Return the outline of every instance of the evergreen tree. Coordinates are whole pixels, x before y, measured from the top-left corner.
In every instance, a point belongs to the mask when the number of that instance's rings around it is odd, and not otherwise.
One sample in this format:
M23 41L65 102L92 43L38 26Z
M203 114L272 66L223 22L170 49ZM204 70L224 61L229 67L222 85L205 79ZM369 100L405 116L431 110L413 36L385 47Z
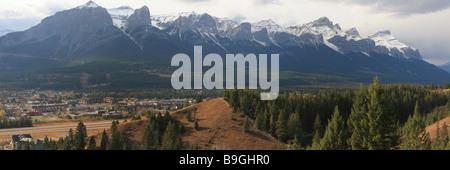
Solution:
M299 113L297 112L293 114L290 114L287 124L288 132L288 138L290 139L294 139L296 136L300 141L302 138L302 126Z
M295 136L292 142L291 149L292 150L301 150L302 149L301 146L301 141L296 137L298 136Z
M321 149L320 145L320 141L321 137L319 132L318 129L315 133L315 134L312 140L312 145L310 149L313 150L319 150Z
M63 147L64 149L62 150L72 150L74 147L74 136L73 131L70 127L69 132L69 134L68 135L64 141L64 147Z
M249 97L247 96L249 95L242 95L244 96L240 96L239 100L240 104L240 112L241 110L242 114L247 115L249 115L250 106L250 102L251 102Z
M448 131L446 123L445 122L441 129L438 122L436 126L436 138L434 140L432 149L435 150L445 150L449 141Z
M276 130L276 122L275 117L272 113L270 116L269 123L269 133L274 134L275 134Z
M397 146L399 141L399 136L397 132L397 128L395 123L394 116L385 92L379 83L379 78L375 77L374 82L369 88L368 92L361 90L360 94L356 97L349 119L348 125L352 134L349 142L354 150L388 150Z
M380 86L378 77L374 77L374 82L369 88L368 108L367 119L366 123L368 124L368 135L367 142L369 150L388 150L393 148L397 146L399 141L399 137L397 133L397 129L395 125L394 114L393 116L392 110L386 97L386 94L381 86Z
M85 125L81 122L79 122L78 126L77 126L75 135L74 136L74 144L75 150L84 150L86 145L86 141L87 133Z
M263 125L265 126L262 126L264 130L269 131L270 127L270 117L271 117L267 110L268 109L265 109L264 114L264 120Z
M144 151L145 150L150 150L156 148L159 143L159 133L156 121L154 120L156 119L150 119L149 122L146 127L142 141Z
M108 147L109 145L109 150L122 150L123 148L123 140L122 136L117 128L117 122L113 121L114 122L111 127L111 137Z
M265 119L265 114L267 113L258 113L255 120L255 127L259 129L264 129L266 120Z
M279 115L278 119L276 123L276 134L278 138L281 141L287 141L288 139L288 130L287 123L289 118L289 114L287 112L283 111L281 111Z
M49 140L47 136L45 136L43 142L43 149L46 150L51 150L50 147L50 145Z
M181 137L178 131L178 129L174 123L170 122L167 127L165 131L164 135L162 139L162 150L181 150L182 148L182 144Z
M88 146L88 150L96 150L96 142L94 137L92 136L91 135Z
M194 129L198 131L199 129L198 120L195 120L194 123Z
M314 135L318 130L319 134L319 135L323 135L324 127L322 125L321 119L319 114L317 114L314 122L313 129Z
M431 142L429 134L425 130L426 127L424 118L420 115L418 102L416 102L414 113L412 117L410 116L405 124L403 128L403 134L405 139L403 140L402 145L402 149L407 150L429 150L431 147Z
M100 150L106 150L108 148L109 138L105 130L104 130L102 134L100 146Z
M442 127L442 131L440 136L441 136L443 141L442 144L443 142L442 150L445 150L448 146L447 147L449 140L450 142L448 132L448 127L446 122L445 121Z
M64 150L64 145L65 141L63 137L61 137L58 141L56 145L53 149L56 150Z
M337 106L336 106L332 117L327 126L325 131L324 136L320 141L320 149L325 150L344 150L348 149L347 141L344 126L344 121L342 117L341 117Z
M247 133L248 131L249 133L249 125L250 127L248 120L248 118L246 118L244 123L243 126L243 131Z
M368 128L369 130L368 124L364 123L368 120L366 112L367 113L368 112L367 103L368 103L367 98L368 95L366 90L362 89L362 84L359 92L355 98L347 124L349 129L351 133L351 136L349 140L349 144L350 144L353 150L367 150L368 148L367 139L368 141Z

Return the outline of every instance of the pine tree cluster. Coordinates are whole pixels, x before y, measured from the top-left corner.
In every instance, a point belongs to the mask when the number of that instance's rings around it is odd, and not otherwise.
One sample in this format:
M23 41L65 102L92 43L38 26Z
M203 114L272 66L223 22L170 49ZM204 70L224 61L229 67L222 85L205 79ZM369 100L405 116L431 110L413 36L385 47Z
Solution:
M281 142L296 143L296 146L303 138L303 134L313 134L312 144L306 148L316 150L346 150L351 149L358 150L427 149L437 148L442 149L447 148L448 138L447 131L440 132L437 138L432 143L429 135L425 131L425 127L449 115L450 105L450 95L446 93L436 93L434 87L418 86L406 84L390 85L381 85L379 78L375 77L373 83L367 89L361 85L360 89L344 90L346 91L333 90L318 91L316 95L309 94L285 93L272 101L260 101L260 92L247 89L234 89L224 91L224 98L229 102L231 107L255 120L255 127L270 133ZM424 116L419 113L432 113ZM441 109L445 110L443 115Z

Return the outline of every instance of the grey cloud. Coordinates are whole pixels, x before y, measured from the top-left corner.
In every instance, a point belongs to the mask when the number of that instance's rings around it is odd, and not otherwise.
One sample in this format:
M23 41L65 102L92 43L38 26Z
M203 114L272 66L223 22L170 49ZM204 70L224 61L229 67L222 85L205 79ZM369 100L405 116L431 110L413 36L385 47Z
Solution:
M450 7L450 0L339 0L341 1L333 0L320 0L322 1L326 1L338 3L354 4L373 7L373 11L386 12L392 13L398 16L407 16L412 14L429 13L438 11L446 9Z
M245 21L247 18L244 16L242 15L238 15L234 17L233 16L232 20L240 23L241 22Z
M0 28L4 28L9 29L16 31L22 31L27 29L33 26L38 24L40 21L40 19L38 18L16 18L14 19L0 19Z

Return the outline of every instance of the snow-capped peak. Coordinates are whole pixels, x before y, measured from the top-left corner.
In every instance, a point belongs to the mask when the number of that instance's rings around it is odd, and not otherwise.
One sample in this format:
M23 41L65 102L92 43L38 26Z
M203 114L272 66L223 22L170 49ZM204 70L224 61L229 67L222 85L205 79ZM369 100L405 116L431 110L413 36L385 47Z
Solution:
M196 16L198 15L196 12L192 11L188 12L181 12L177 15L180 17L190 17L191 15Z
M356 28L352 28L346 31L346 33L347 35L352 36L358 36L359 38L360 35Z
M206 13L200 14L197 13L193 11L189 12L181 12L177 14L156 15L151 16L151 18L153 26L160 28L158 29L163 29L169 24L175 21L180 18L186 18L192 22L195 23L200 21L202 17L209 17L213 18L216 24L217 30L222 33L223 32L230 28L234 28L237 24L233 21L229 19L225 19L213 17Z
M392 35L391 34L389 30L383 30L385 31L380 31L373 35L368 38L370 38L375 41L376 46L383 46L391 50L394 48L397 48L398 50L402 50L402 48L408 47L407 45L401 42L395 37Z
M151 18L153 26L157 27L161 29L164 27L162 25L172 22L176 20L181 17L185 17L187 18L191 16L198 16L198 14L193 11L189 12L181 12L177 14L172 14L156 15L152 15Z
M101 7L93 1L90 1L85 4L77 7L77 9L88 8L94 8Z
M116 27L121 28L124 26L128 18L133 14L135 10L132 8L128 6L122 6L122 7L110 9L107 9L108 13L110 14L113 21L113 23Z
M119 16L127 17L131 16L134 12L135 10L132 8L128 6L122 6L122 7L110 9L107 9L107 10L110 15Z
M350 29L345 32L347 35L347 40L350 41L348 40L353 40L357 41L362 39L359 33L356 28L352 28Z
M216 24L217 30L220 32L218 33L223 33L227 31L228 30L235 28L238 26L238 23L234 21L229 19L219 18L215 18L216 22L217 26Z
M288 32L294 35L299 36L306 33L316 35L322 35L324 40L325 41L330 39L337 35L341 36L345 36L346 34L347 33L343 32L338 24L334 25L333 24L327 17L322 17L310 23L309 23L297 26L294 26L287 28Z
M314 21L309 23L308 25L312 27L321 27L326 26L331 28L333 27L333 23L326 17L322 17Z
M386 52L381 49L368 49L367 40L374 42L377 47L387 47L389 55L408 58L412 57L420 59L420 55L417 49L408 46L392 36L390 31L381 31L372 36L362 38L357 29L353 28L343 31L339 25L335 24L326 17L322 17L314 21L301 25L286 27L282 27L272 20L262 20L248 25L250 29L248 37L254 36L253 34L266 28L270 36L264 40L273 44L277 44L276 39L274 39L275 33L288 33L299 37L303 35L308 34L316 36L318 43L323 43L338 52L345 53L349 49L343 49L345 43L352 41L352 47L360 50L364 49L363 53L368 53L372 51ZM239 26L239 23L229 19L224 19L212 17L215 20L216 28L211 28L211 21L206 25L202 22L201 26L206 26L205 29L195 27L196 31L200 31L203 36L207 37L217 33L221 36L225 37L229 36L233 29ZM152 23L157 27L161 29L167 28L176 20L180 18L188 19L182 22L190 22L195 23L208 14L198 14L194 12L183 12L176 15L166 15L152 16ZM192 24L180 24L183 28L182 30L194 28L188 28ZM259 42L264 45L264 41L256 40ZM398 51L402 52L399 55ZM336 37L339 39L332 39ZM393 50L394 48L399 51ZM363 40L363 42L357 42Z
M266 28L269 33L280 32L285 32L285 29L274 22L274 21L270 19L268 20L264 20L254 23L250 24L252 25L251 30L253 32L257 32L265 28Z

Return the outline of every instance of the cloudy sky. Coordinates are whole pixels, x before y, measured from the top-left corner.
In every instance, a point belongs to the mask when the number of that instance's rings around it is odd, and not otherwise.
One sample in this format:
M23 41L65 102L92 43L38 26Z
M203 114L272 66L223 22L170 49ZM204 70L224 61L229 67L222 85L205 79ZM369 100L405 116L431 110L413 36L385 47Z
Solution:
M426 61L439 65L450 61L450 0L444 0L126 0L94 0L98 4L106 8L112 8L127 5L133 8L139 8L144 5L148 6L152 15L157 14L176 14L180 12L193 11L200 13L208 13L217 17L233 19L239 21L253 22L265 19L271 19L283 26L289 26L303 24L325 16L335 23L339 24L344 30L356 27L362 36L368 36L382 30L390 30L393 35L408 45L418 48ZM24 30L39 23L41 19L53 14L58 11L75 7L85 3L89 0L0 0L0 29Z

